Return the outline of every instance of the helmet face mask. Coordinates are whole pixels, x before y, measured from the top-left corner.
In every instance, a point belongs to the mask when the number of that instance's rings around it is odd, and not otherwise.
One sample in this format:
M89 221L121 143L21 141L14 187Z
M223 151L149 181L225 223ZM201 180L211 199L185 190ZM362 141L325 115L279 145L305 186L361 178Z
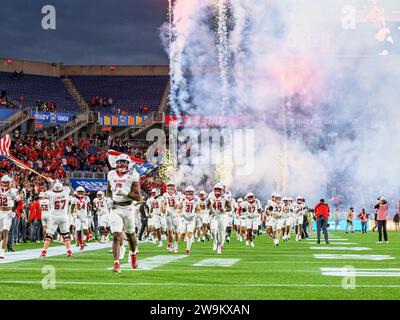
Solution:
M63 185L60 183L58 182L54 184L52 190L57 193L58 192L62 192L63 188Z
M116 165L117 172L121 173L125 173L129 171L129 161L125 160L117 160Z
M102 199L104 197L104 193L102 191L98 191L97 193L97 197L98 199Z
M192 199L194 196L194 192L192 191L185 191L185 194L188 199Z
M7 175L4 175L1 179L0 184L1 182L1 187L6 188L10 188L12 179Z
M250 195L247 197L247 201L250 203L253 203L255 200L255 196L254 195Z
M200 200L204 201L206 197L206 193L203 191L202 190L199 194L199 196Z

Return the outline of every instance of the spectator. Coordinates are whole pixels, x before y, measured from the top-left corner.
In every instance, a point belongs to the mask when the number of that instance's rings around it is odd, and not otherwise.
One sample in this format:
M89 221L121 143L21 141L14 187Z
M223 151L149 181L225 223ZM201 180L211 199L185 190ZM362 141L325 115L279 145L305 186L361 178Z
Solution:
M13 73L12 79L13 78L15 80L19 78L19 75L16 69Z
M382 232L385 243L390 243L388 242L387 227L388 211L388 207L386 199L383 197L381 197L377 199L380 201L376 204L374 208L377 209L377 224L379 236L379 239L377 243L380 244L382 243Z
M7 92L5 88L4 87L1 91L1 97L5 99L7 96Z
M22 200L23 199L21 199L18 204L16 211L17 216L18 220L18 231L20 228L21 232L21 236L22 237L18 238L18 242L19 242L21 238L23 242L26 243L27 225L27 221L25 213L24 204Z
M348 233L348 227L351 226L351 233L354 233L354 227L353 223L354 215L354 209L352 206L347 214L346 219L346 233Z
M144 106L143 109L143 113L146 114L150 111L149 110L147 106Z
M19 74L19 78L23 79L22 78L24 77L24 72L22 69Z
M31 203L29 207L29 211L30 231L30 238L31 242L33 242L38 241L37 237L38 229L37 231L38 228L36 216L38 209L38 203L39 202L35 201Z
M108 99L108 105L112 105L113 103L113 99L114 98L110 97Z
M321 199L319 204L316 205L314 210L317 221L317 244L320 244L320 240L321 230L322 228L324 235L324 237L326 244L329 244L327 226L328 228L328 222L330 209L328 205L326 204L324 199Z
M369 219L369 214L367 213L366 212L364 208L363 208L361 212L360 214L359 212L358 218L360 219L361 223L362 234L368 233L367 232L367 223Z

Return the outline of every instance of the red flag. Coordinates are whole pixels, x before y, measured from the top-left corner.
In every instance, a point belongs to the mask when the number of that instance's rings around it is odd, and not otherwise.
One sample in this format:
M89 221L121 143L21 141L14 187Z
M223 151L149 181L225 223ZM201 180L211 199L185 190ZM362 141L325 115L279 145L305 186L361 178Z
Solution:
M108 150L108 159L111 167L115 168L116 164L115 163L116 157L123 153L113 150ZM141 159L130 156L132 162L137 163L144 163L145 161Z
M10 146L11 142L10 135L7 133L5 137L1 139L0 140L0 155L5 157L9 157L11 156L10 151Z

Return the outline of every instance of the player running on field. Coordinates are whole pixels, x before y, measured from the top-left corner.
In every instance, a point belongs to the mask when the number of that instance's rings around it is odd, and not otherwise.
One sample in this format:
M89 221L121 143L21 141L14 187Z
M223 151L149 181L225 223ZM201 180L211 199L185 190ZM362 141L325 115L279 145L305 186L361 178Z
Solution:
M64 186L62 183L57 181L52 187L51 191L48 191L48 195L50 210L50 217L46 236L45 236L43 248L41 255L41 257L46 257L48 248L49 247L55 233L58 229L64 241L67 251L67 256L72 256L72 253L70 243L69 222L68 215L68 205L70 198L71 190L68 186Z
M84 249L83 239L83 235L86 235L87 241L88 243L90 239L88 235L89 223L89 212L91 204L90 205L90 200L86 193L85 189L80 185L76 190L76 197L72 199L71 204L71 210L76 212L76 226L77 240L80 247L80 251Z
M0 198L0 229L2 241L2 245L0 251L0 259L5 259L5 250L7 246L9 232L11 228L12 219L15 215L16 202L18 202L21 198L18 193L17 189L11 187L12 181L13 181L11 177L5 174L1 179Z
M158 248L163 246L162 237L161 226L162 228L161 221L161 216L163 213L164 205L164 201L163 197L160 197L160 192L157 188L153 188L150 193L150 197L147 201L147 205L149 208L149 214L151 217L149 224L155 232L155 234L159 242ZM153 240L154 238L154 233L153 235Z
M223 184L218 183L214 186L214 190L210 194L208 198L207 207L209 211L212 216L211 225L211 231L214 236L214 241L213 250L217 250L217 254L222 254L225 238L227 216L227 212L231 211L231 202L227 200L223 195Z
M178 212L178 207L180 203L180 195L176 191L176 186L173 181L169 181L166 186L166 191L163 196L163 211L165 212L166 216L167 240L167 248L168 252L178 252L179 230L179 226L180 218Z
M50 202L47 195L47 192L40 192L38 201L42 217L41 217L43 232L43 238L44 240L47 232L47 231L50 218Z
M246 246L250 241L250 246L254 248L254 239L258 232L259 221L259 217L262 211L261 202L257 199L253 193L248 193L245 198L246 202L241 206L246 209L247 214L246 227L247 233Z
M109 227L110 221L110 209L108 208L111 208L112 200L106 197L105 196L103 191L98 191L96 195L96 197L93 201L93 208L96 213L97 213L99 220L99 228L100 230L101 238L100 242L103 243L108 242Z
M188 186L185 190L185 197L179 207L181 211L182 223L181 228L182 238L186 237L186 255L189 255L192 243L194 239L193 234L194 236L196 213L200 212L200 208L198 199L194 196L195 190L192 186Z
M130 164L131 160L128 155L122 154L116 158L116 169L110 171L108 174L107 196L111 198L113 202L110 215L110 226L113 238L114 272L121 272L120 261L120 256L121 244L124 230L126 235L130 250L131 262L132 269L136 269L138 265L136 253L137 251L137 241L135 233L135 220L133 206L133 201L142 202L142 198L140 190L139 180L139 176L136 172L130 171Z

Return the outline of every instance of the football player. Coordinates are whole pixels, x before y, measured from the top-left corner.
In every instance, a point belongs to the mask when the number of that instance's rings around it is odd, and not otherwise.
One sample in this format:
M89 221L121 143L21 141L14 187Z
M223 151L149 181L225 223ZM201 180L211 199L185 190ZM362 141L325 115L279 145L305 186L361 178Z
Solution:
M161 216L165 207L164 205L164 201L163 197L160 197L160 192L157 188L153 188L150 193L150 197L147 201L147 205L149 208L149 213L151 216L151 225L155 231L155 235L153 233L153 238L154 240L156 235L159 242L159 246L157 247L161 247L163 246L161 229L162 225L161 224Z
M227 216L226 218L227 212L232 210L231 206L231 202L224 197L223 192L223 184L217 183L214 187L213 192L211 192L208 198L207 207L209 211L212 216L211 225L211 232L214 233L214 243L213 250L217 249L217 254L222 254L225 238L226 226Z
M185 197L179 207L181 211L182 222L181 229L182 234L182 238L186 238L186 255L189 255L192 243L194 238L193 237L195 229L195 223L196 213L200 212L200 208L198 200L194 194L195 190L192 186L188 186L185 190Z
M178 252L179 230L179 224L180 220L178 212L178 207L180 203L180 195L176 191L176 186L173 181L169 181L166 186L166 191L163 196L163 210L166 214L167 241L167 246L168 252Z
M64 241L67 251L67 256L71 258L72 254L70 243L69 223L68 214L68 205L70 198L71 190L68 186L64 186L61 182L57 181L53 184L51 191L48 192L48 196L50 208L50 217L46 235L44 241L43 249L40 257L46 257L47 250L53 238L54 234L58 229Z
M207 195L206 191L203 190L199 192L199 201L200 211L202 223L202 230L201 241L204 242L207 238L209 241L209 237L208 233L210 228L210 216L207 207Z
M232 229L232 224L234 216L234 206L236 205L235 200L234 200L230 191L227 191L225 184L223 187L223 195L225 199L231 202L231 207L230 211L227 211L226 219L227 217L226 226L226 240L229 244L230 240L230 237Z
M46 192L40 192L38 201L42 216L42 220L43 234L43 238L44 240L47 232L47 228L49 223L50 215L50 203Z
M273 226L273 224L272 209L275 202L275 194L277 193L272 193L270 201L269 199L265 208L264 215L265 215L264 220L265 218L265 224L268 237L272 240L274 239Z
M289 202L289 198L284 196L283 200L282 211L282 228L283 226L282 232L282 236L283 234L282 240L285 241L289 240L290 231L291 227L291 219L292 221L291 213L291 206Z
M1 179L0 198L0 230L2 237L2 246L0 250L0 259L5 259L5 250L7 247L8 239L8 235L11 227L12 219L15 215L15 211L16 207L15 203L22 199L18 193L17 189L11 187L12 181L13 181L11 177L5 174Z
M71 209L73 212L76 211L76 224L77 240L80 247L80 251L84 249L83 239L83 235L86 235L87 242L91 241L88 234L89 224L89 212L91 204L88 196L86 196L86 190L80 185L76 190L76 196L71 202Z
M246 246L250 241L250 246L254 248L254 239L258 232L259 221L259 217L262 212L261 202L257 199L253 193L248 193L245 198L246 202L242 206L246 208L247 216L246 227L247 233Z
M112 201L108 198L106 198L103 191L98 191L96 195L96 197L93 201L93 208L94 210L97 214L99 218L99 226L101 237L101 238L100 242L103 243L108 242L109 227L110 217L110 212L109 207L110 209Z
M283 226L283 222L282 215L283 214L282 209L282 205L281 201L282 197L280 194L275 194L274 200L275 198L275 200L272 204L270 210L272 214L272 226L274 234L274 244L275 246L279 246L279 244L281 236L281 231Z
M113 237L113 239L114 272L121 272L120 261L121 242L123 241L123 230L126 235L130 250L131 265L133 269L137 268L138 264L136 252L137 252L137 241L135 231L135 219L133 207L134 200L138 203L142 202L142 198L140 190L139 179L139 174L130 170L131 159L128 155L122 154L116 158L116 169L110 171L108 174L107 196L112 199L113 203L110 214L110 226Z
M296 237L296 241L301 241L302 239L302 228L304 217L303 217L305 213L306 209L306 207L304 199L301 195L296 198L296 202L294 205L294 221Z
M238 198L236 202L236 225L237 239L241 242L243 241L245 234L246 233L242 231L242 224L243 224L243 228L245 231L246 225L246 218L244 218L244 222L242 223L242 216L241 218L242 212L242 208L243 200L242 198Z

